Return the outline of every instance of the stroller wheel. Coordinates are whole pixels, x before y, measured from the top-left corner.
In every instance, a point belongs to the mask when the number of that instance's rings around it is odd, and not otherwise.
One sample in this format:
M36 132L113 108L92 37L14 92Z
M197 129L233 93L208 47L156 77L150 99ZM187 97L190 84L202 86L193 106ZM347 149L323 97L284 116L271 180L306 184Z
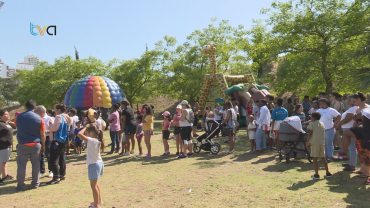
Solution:
M199 153L201 150L200 146L196 145L194 145L193 150L195 153Z
M220 145L219 144L217 145L218 144L215 144L211 145L210 153L211 152L213 154L217 154L220 150Z
M218 149L221 149L221 147L219 143L215 142L214 145L216 145L220 148Z

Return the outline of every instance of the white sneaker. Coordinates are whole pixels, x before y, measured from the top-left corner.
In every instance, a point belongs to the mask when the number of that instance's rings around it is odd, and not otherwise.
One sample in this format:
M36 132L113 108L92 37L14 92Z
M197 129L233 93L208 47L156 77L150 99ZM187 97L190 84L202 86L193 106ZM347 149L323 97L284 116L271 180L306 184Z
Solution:
M136 151L132 150L131 149L130 154L134 154L135 152Z
M48 177L51 178L53 177L53 172L51 171L49 171L49 173Z
M139 153L135 156L140 157L143 155Z
M234 150L230 151L227 151L226 154L230 154L234 152Z
M238 138L236 135L235 138L236 140L240 140L239 139L241 138Z
M123 156L127 156L131 154L128 152L126 152L121 155Z

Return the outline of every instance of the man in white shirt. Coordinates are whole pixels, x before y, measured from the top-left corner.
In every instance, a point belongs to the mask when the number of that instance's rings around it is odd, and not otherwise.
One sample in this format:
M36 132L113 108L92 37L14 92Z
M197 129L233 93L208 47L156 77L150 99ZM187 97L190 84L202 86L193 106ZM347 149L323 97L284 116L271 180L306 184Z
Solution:
M266 100L262 99L259 103L260 111L260 115L258 119L256 120L255 121L256 125L258 125L256 133L256 151L251 152L254 154L258 154L264 152L264 151L266 148L266 133L265 128L270 126L271 119L271 115L269 110L266 105L267 104Z
M50 149L51 145L52 135L49 130L50 123L52 123L54 122L53 118L48 116L46 112L46 108L42 105L40 105L36 107L35 112L36 113L44 120L45 128L45 134L46 138L45 143L45 153L41 154L40 161L40 174L45 174L45 166L44 157L46 156L49 165L50 155ZM53 177L53 173L48 166L49 172L48 178L49 177Z

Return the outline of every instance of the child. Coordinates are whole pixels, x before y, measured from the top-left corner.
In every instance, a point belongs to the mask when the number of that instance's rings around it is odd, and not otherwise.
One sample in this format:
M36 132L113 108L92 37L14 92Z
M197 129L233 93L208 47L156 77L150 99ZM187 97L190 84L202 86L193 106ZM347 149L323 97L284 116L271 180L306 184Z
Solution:
M103 137L103 133L102 131L103 127L102 120L100 116L102 111L98 110L94 112L94 118L96 119L95 121L95 125L96 123L99 129L99 132L98 137L101 142L101 153L104 153L105 147L104 139Z
M162 114L164 117L164 119L162 123L162 134L164 149L165 151L163 155L161 155L161 157L165 157L170 155L169 148L168 140L170 135L171 117L170 113L167 111L166 111Z
M252 115L249 116L249 121L250 121L247 128L248 128L247 131L248 133L251 146L251 148L250 152L254 151L256 148L256 144L255 139L256 131L257 127L254 121L254 116Z
M176 155L179 156L182 154L182 146L183 142L181 138L180 132L181 128L179 124L180 120L179 119L181 115L181 111L182 107L183 106L179 105L176 108L176 114L175 114L173 119L174 123L174 135L176 140L176 144L177 150Z
M81 125L82 122L79 119L76 123L76 129L74 130L75 140L75 145L77 150L76 154L78 154L80 156L82 152L82 140L77 136L80 131L82 130Z
M320 177L318 173L318 164L317 160L320 156L320 158L326 170L326 177L329 178L333 175L329 172L327 162L325 156L325 148L324 150L325 142L325 127L323 123L319 121L322 115L318 112L313 112L311 116L311 121L308 126L307 128L309 131L309 133L306 144L307 149L310 144L311 148L311 157L313 157L314 163L315 174L311 176L314 179L320 179Z
M142 147L141 143L143 136L143 131L142 127L143 123L142 122L142 117L143 119L142 115L138 115L136 118L137 127L136 134L137 144L138 142L139 153L135 156L139 156L138 157L142 156L143 152L142 151Z
M97 208L103 204L100 193L100 187L98 183L98 180L103 173L104 168L104 164L101 157L100 152L101 141L97 139L99 132L98 126L94 123L90 123L85 127L78 133L78 137L83 140L87 142L87 147L88 145L87 152L86 162L88 165L88 175L93 194L94 202L91 203L91 207ZM86 136L84 135L86 130Z

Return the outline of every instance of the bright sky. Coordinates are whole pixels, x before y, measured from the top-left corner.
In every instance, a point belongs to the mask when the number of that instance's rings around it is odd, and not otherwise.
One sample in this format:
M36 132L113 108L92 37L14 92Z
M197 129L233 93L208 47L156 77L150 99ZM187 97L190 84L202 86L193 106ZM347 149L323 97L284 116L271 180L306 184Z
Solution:
M113 58L128 59L139 57L145 50L146 42L150 50L154 48L154 43L162 39L166 35L175 36L179 43L183 43L188 35L195 30L205 28L211 21L211 17L217 17L218 21L225 19L230 20L230 24L235 27L242 23L246 29L251 28L252 19L267 18L260 14L260 9L269 7L274 0L185 0L138 0L134 1L122 0L52 0L48 1L42 0L0 0L5 2L0 12L0 60L11 67L15 67L18 62L23 62L24 56L29 55L39 56L41 61L46 61L54 64L54 59L66 55L74 56L74 44L77 48L81 59L93 56L105 62ZM41 27L45 25L57 25L57 35L34 36L30 34L30 22Z

